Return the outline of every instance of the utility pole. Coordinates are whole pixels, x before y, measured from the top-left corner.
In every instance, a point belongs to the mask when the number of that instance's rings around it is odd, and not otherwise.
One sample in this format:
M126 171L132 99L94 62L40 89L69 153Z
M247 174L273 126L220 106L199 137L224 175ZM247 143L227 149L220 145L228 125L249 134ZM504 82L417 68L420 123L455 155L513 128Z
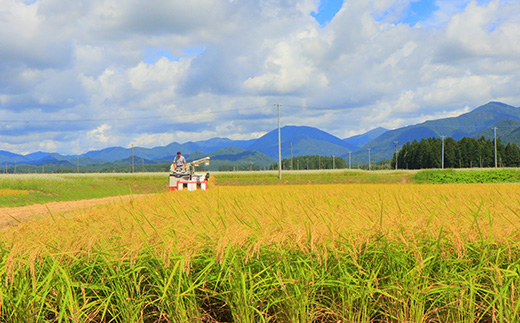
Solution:
M335 157L333 154L333 171L335 168Z
M321 170L321 155L319 155L319 170Z
M398 153L397 149L398 145L398 141L394 141L395 147L395 170L399 169L398 168Z
M293 159L292 146L292 142L290 142L290 154L291 162L290 169L293 170Z
M442 141L442 147L441 168L444 169L444 145L445 137L446 137L445 135L441 135Z
M297 161L297 169L300 170L299 163L299 158Z
M77 173L79 173L79 156L77 159Z
M8 173L8 169L7 162L5 162L5 173L7 174Z
M349 151L349 169L351 169L351 153L353 152Z
M14 163L14 174L16 174L16 169L17 165L16 164L16 160Z
M132 173L134 173L134 146L132 143L131 147L132 155Z
M308 170L309 169L308 162L308 158L306 158L306 169Z
M279 177L280 181L282 179L282 175L281 168L282 168L281 161L281 139L280 120L280 105L278 104L277 103L278 121L278 153L279 157L278 159Z
M498 166L497 159L497 142L496 133L497 127L493 127L494 133L494 146L495 168L499 167Z
M250 154L250 171L252 171L252 167L253 163L252 160L252 156Z
M42 175L44 172L44 165L42 165Z
M370 151L371 153L371 148L366 149L368 150L368 170L371 170L371 158Z

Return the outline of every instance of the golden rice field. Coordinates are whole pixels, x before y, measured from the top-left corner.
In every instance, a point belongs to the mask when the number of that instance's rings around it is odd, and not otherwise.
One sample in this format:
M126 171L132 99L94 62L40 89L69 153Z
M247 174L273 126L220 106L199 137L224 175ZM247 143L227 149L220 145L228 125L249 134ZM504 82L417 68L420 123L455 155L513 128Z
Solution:
M465 184L457 185L337 184L322 185L215 187L205 192L169 192L66 214L53 214L0 232L1 269L0 274L0 321L49 322L519 322L520 316L520 184Z
M27 195L30 193L26 190L22 190L6 189L0 189L0 197L5 196L14 196Z

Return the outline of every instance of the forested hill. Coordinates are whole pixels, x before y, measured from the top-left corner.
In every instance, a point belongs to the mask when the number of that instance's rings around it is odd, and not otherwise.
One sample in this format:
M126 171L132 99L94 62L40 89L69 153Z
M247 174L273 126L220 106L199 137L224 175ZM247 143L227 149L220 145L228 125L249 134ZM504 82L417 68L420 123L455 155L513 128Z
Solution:
M466 137L457 141L451 138L446 138L444 142L444 168L462 168L485 167L495 167L494 140L482 137L478 139ZM442 139L438 138L430 138L404 144L398 153L397 160L398 169L407 169L442 168ZM515 143L508 143L505 146L499 138L497 141L497 165L500 167L520 167L520 148ZM395 168L395 153L391 165Z
M378 161L386 159L391 159L395 148L395 140L401 146L408 142L434 137L440 138L442 136L450 137L456 140L466 137L480 138L482 135L489 139L493 137L492 128L497 127L497 137L502 139L503 143L514 142L520 145L520 109L500 102L490 102L460 116L426 121L422 123L388 131L368 143L354 153L353 157L356 162L360 161L365 163L368 158L367 148L371 148L372 158L373 161Z

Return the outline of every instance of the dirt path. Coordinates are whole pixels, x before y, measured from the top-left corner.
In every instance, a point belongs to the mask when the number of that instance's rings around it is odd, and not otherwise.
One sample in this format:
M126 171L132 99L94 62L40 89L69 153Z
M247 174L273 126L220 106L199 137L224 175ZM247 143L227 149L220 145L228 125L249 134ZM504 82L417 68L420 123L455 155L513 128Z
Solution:
M91 207L102 204L106 204L111 202L124 201L129 200L132 196L136 198L149 195L151 194L139 194L137 195L129 195L117 196L93 199L89 199L74 201L53 202L20 207L10 207L0 208L0 228L4 227L11 224L15 224L19 221L24 221L35 216L49 214L49 212L53 213L59 213L71 211L78 209Z

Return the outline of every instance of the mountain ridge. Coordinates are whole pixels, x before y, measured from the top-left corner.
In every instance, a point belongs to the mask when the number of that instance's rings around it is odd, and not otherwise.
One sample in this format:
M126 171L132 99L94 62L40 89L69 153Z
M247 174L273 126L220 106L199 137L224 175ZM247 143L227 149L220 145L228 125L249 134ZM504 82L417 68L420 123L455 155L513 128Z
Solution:
M492 101L456 117L442 118L390 130L379 127L362 134L342 139L315 127L288 125L281 128L282 140L282 158L291 157L291 142L293 156L311 155L334 156L348 158L348 153L352 151L353 163L368 163L368 148L371 148L371 163L392 158L397 140L399 146L409 141L444 135L457 140L465 136L470 137L491 136L491 126L497 126L504 131L500 131L496 134L504 142L514 142L520 145L520 109L500 102ZM222 165L225 161L220 156L225 156L230 163L237 160L245 161L239 158L257 158L259 163L265 164L278 160L278 129L275 129L258 138L249 140L234 140L227 138L217 137L199 141L191 141L184 143L173 142L167 145L150 148L133 147L134 157L149 163L172 160L178 150L190 159L190 155L199 156L212 156L214 160L220 160ZM120 163L132 157L132 148L108 147L103 149L90 151L79 155L65 155L40 151L23 155L0 150L0 163L14 164L12 163L39 165L46 162L66 162L72 165L81 165Z
M398 140L398 145L402 145L409 141L418 140L434 137L446 136L458 140L464 137L471 137L480 132L492 126L502 120L511 120L520 122L520 108L514 107L501 102L491 101L459 116L429 120L416 124L390 130L369 142L352 154L353 162L368 163L368 148L371 148L371 161L376 162L392 158L395 148L394 142ZM520 145L520 141L515 143Z

